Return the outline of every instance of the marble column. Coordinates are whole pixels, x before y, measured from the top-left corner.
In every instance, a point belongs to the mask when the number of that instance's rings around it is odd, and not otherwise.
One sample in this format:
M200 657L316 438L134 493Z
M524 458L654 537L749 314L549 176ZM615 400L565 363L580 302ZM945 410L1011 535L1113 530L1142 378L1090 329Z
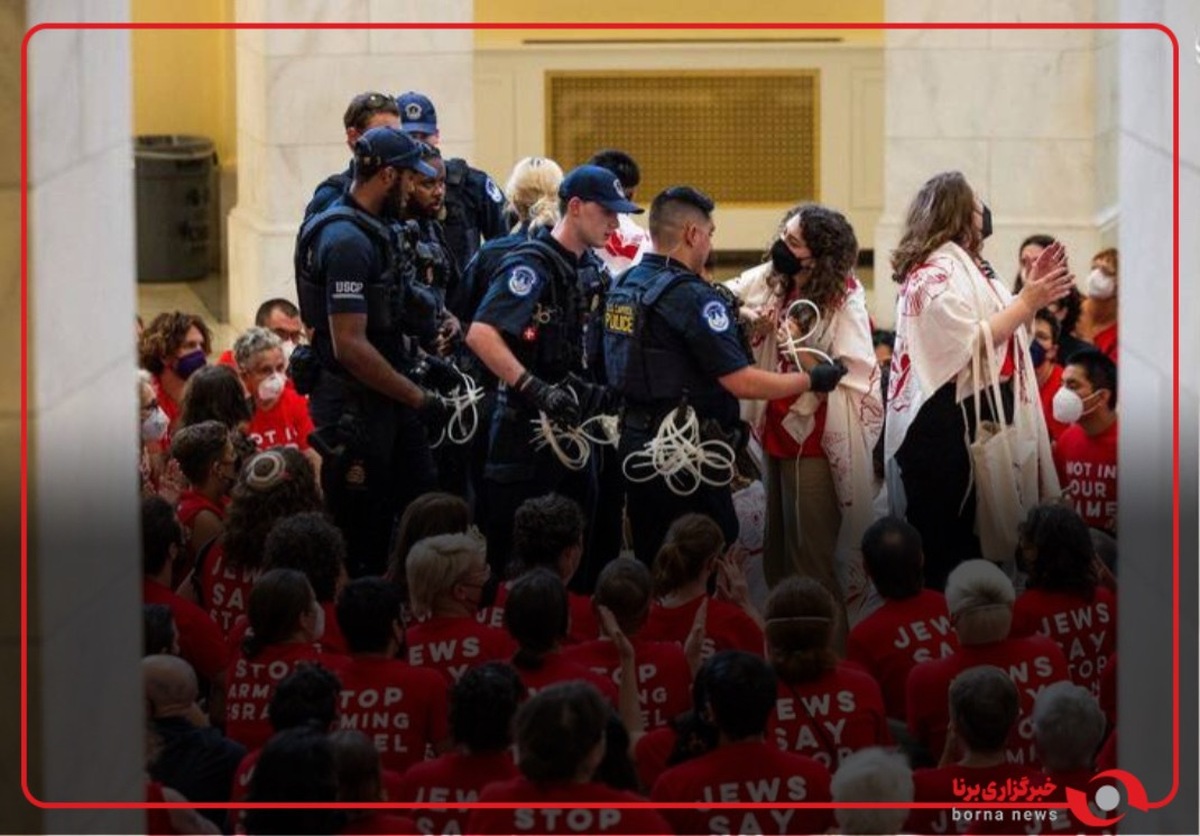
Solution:
M885 48L885 207L875 234L875 313L881 325L893 324L896 286L890 281L889 253L899 239L907 206L923 182L937 172L960 169L993 211L994 232L984 251L1002 277L1015 277L1019 241L1036 231L1051 234L1065 242L1076 269L1082 272L1103 239L1115 236L1114 38L1088 30L888 30ZM1092 21L1105 5L1083 0L965 0L951 4L927 0L886 0L886 19L890 22L943 22Z
M473 92L473 34L470 30L314 29L239 32L237 37L238 203L229 215L230 320L238 329L250 325L258 304L276 295L294 299L293 246L304 208L317 184L330 174L343 170L349 157L341 117L352 96L369 89L393 94L416 88L430 96L437 108L444 154L469 157L474 145ZM420 0L237 0L237 21L274 22L463 22L472 20L473 0L447 0L437 3Z
M129 32L121 31L42 30L31 36L28 55L28 321L29 655L29 790L45 801L137 801L144 797L143 703L138 661L141 654L141 629L137 457L138 444L133 331L135 265ZM11 595L0 617L0 650L7 675L3 684L0 828L6 832L137 832L145 826L142 811L36 810L19 797L17 738L18 567L15 529L5 526L4 588ZM19 157L5 155L0 229L7 240L1 311L6 388L0 405L6 523L17 523L18 394L18 267ZM10 55L18 57L23 31L45 21L127 21L129 4L120 0L64 0L53 2L4 3L3 36ZM8 139L18 140L19 76L6 83Z

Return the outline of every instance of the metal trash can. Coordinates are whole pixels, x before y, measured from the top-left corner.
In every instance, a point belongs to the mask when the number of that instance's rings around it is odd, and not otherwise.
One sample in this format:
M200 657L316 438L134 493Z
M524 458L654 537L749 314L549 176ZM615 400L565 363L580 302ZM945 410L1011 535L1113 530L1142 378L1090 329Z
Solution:
M213 142L205 137L178 135L148 135L135 137L137 272L139 282L164 282L205 278L217 258L218 232L217 214L218 196L217 159Z

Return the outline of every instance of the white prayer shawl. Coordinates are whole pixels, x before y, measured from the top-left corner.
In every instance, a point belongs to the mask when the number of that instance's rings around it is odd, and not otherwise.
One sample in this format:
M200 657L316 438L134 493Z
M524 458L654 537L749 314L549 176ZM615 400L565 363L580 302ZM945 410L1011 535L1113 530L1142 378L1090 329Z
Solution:
M859 282L851 277L847 282L847 293L842 304L832 312L823 312L819 329L805 344L821 350L847 367L847 373L833 392L827 394L805 393L796 399L783 421L783 427L798 444L803 444L814 428L816 411L823 399L827 404L825 427L820 443L828 461L842 515L837 552L840 573L852 621L867 584L857 553L865 530L875 518L872 506L876 491L875 486L872 451L882 429L883 411L878 363L875 356L864 290ZM772 270L770 262L751 269L726 284L739 297L743 306L754 309L771 325L752 339L752 349L757 367L770 371L795 371L791 363L780 357L775 333L785 312L783 303L766 282ZM751 424L756 436L761 439L765 423L765 401L742 401L742 418Z
M896 335L889 386L885 435L885 460L891 477L899 474L894 458L923 405L945 384L955 380L958 404L976 392L970 362L981 332L980 323L1004 309L1013 298L1002 284L985 276L968 253L951 241L934 250L925 263L910 273L901 288L897 302ZM1028 327L1021 325L1013 335L1018 349L1014 371L1014 425L1019 439L1033 443L1038 451L1039 476L1042 499L1060 494L1029 347ZM998 367L992 370L997 375L1008 357L1010 340L995 348ZM902 501L892 503L892 513L903 515Z

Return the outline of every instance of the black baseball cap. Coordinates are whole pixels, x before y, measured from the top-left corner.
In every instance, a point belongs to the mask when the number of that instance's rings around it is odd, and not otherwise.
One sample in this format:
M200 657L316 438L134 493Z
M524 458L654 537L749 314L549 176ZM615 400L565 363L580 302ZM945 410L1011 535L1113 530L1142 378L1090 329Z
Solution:
M612 171L595 165L582 165L570 171L560 184L558 194L561 199L567 200L576 197L584 201L599 203L609 210L625 214L641 214L644 210L628 200L620 181Z
M428 177L437 177L437 171L422 160L423 144L415 140L399 128L391 126L379 126L366 131L356 142L354 146L355 159L368 170L385 166L410 169Z

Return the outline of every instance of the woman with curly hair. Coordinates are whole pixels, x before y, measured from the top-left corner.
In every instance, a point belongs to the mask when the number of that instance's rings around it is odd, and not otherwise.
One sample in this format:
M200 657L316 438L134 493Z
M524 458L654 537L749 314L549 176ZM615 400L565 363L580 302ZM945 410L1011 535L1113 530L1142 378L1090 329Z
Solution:
M765 402L743 401L743 411L765 450L767 507L764 571L771 586L794 574L820 579L837 601L845 601L856 615L867 588L860 561L849 558L872 519L871 506L875 494L872 452L882 427L882 394L864 290L853 274L858 248L854 230L842 214L819 204L801 204L786 212L766 263L741 275L727 285L741 300L743 315L753 322L752 346L758 366L771 371L793 371L798 363L804 372L821 361L818 354L781 350L780 337L798 338L811 331L803 346L822 352L848 369L838 386L828 394L813 393ZM836 630L841 645L846 631L846 618Z
M212 339L210 330L200 317L175 311L160 314L141 332L138 343L139 366L150 373L158 405L166 414L169 420L169 433L178 427L185 384L192 374L205 365L207 356L211 353ZM164 444L169 444L169 437L164 440Z
M893 280L901 285L897 301L896 340L889 386L885 450L890 510L917 528L924 544L926 586L940 590L952 569L961 561L986 555L976 531L976 491L982 485L974 479L969 445L975 437L975 415L1002 425L1012 424L1015 450L1025 455L1013 465L1038 486L1037 496L1022 497L1022 502L1054 495L1059 491L1029 349L1030 333L1036 311L1068 296L1072 282L1061 243L1046 248L1031 265L1020 292L1014 298L982 255L983 242L991 234L991 213L960 172L943 172L925 183L911 202L899 246L892 253ZM1014 531L1020 520L995 515L984 522L988 531ZM988 538L989 558L1001 560L1008 544ZM975 392L991 391L990 382L998 381L1002 403L992 407L991 398ZM975 380L973 357L989 370L985 380ZM989 333L994 354L987 350L984 334Z
M1115 591L1100 583L1101 579L1111 577L1096 553L1090 531L1078 513L1068 505L1049 503L1032 508L1021 527L1020 546L1021 560L1028 575L1025 591L1017 598L1013 608L1012 637L1041 634L1055 640L1067 658L1071 680L1099 698L1101 674L1109 658L1115 651L1117 606Z
M312 467L302 453L292 448L278 448L256 454L243 468L233 488L224 532L204 554L200 555L196 576L199 601L226 634L230 632L238 616L244 613L251 588L262 571L267 537L277 521L295 514L323 510Z

